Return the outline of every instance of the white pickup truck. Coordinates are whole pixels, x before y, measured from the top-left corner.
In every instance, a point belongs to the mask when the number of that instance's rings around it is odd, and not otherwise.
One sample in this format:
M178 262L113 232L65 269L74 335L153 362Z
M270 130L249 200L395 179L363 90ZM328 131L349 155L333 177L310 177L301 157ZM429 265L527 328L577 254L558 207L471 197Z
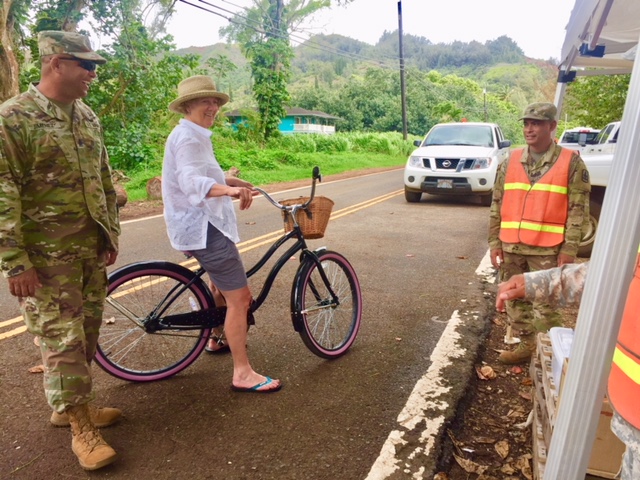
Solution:
M620 121L610 123L604 128L598 136L597 143L593 145L589 145L581 155L584 162L590 174L591 189L590 202L590 213L589 224L585 230L578 254L583 257L590 256L597 229L601 209L610 174L613 157L620 127Z
M615 147L617 143L620 126L620 121L612 122L608 124L600 131L593 144L584 146L582 152L584 155L595 154L606 154L615 152Z
M591 189L590 200L590 212L589 225L585 229L579 251L579 256L584 257L589 257L595 240L595 237L606 187L608 183L613 157L613 153L606 153L604 154L582 154L582 158L590 174Z

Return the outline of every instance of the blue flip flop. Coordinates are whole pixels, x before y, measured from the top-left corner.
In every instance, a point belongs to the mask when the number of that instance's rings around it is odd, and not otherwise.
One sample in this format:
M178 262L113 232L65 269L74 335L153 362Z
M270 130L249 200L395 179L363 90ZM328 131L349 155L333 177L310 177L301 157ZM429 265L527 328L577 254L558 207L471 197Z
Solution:
M261 383L257 384L252 387L238 387L232 384L230 389L236 392L261 393L271 393L279 391L282 387L282 383L275 388L267 389L260 389L263 387L269 385L273 383L273 379L267 376L265 381Z

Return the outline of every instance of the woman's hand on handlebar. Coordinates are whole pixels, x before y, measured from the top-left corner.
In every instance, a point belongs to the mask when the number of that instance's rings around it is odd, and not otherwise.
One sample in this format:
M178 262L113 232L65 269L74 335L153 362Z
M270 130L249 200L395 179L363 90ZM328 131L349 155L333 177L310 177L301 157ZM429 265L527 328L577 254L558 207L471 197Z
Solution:
M240 209L244 210L250 207L255 190L253 186L248 182L238 179L234 182L233 180L226 185L220 184L214 184L211 188L207 196L207 198L226 196L239 199L240 203ZM238 183L240 182L244 185L232 186L231 183Z
M253 188L239 187L231 187L230 185L227 195L233 198L239 199L239 206L240 210L248 209L251 205L255 191Z
M236 177L226 177L225 181L226 181L227 185L234 187L243 187L252 189L255 186L249 182L246 181Z

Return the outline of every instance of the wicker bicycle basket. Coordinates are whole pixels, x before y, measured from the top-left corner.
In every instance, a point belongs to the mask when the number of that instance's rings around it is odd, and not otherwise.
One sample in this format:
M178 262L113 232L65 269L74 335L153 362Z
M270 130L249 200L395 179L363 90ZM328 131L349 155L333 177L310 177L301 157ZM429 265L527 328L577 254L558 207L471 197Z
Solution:
M321 196L315 196L311 204L305 210L299 209L296 214L296 219L301 229L303 236L307 239L314 239L323 238L334 203L331 199ZM284 228L286 233L293 230L293 220L290 212L283 211ZM281 204L287 206L298 204L302 204L307 201L310 197L299 197L299 198L280 201Z

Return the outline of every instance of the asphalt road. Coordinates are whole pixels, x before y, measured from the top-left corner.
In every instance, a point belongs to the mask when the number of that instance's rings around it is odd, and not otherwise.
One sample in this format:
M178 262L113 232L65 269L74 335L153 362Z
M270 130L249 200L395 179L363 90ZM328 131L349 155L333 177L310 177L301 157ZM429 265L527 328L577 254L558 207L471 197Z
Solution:
M310 241L311 247L324 246L344 254L356 268L363 291L364 310L361 331L349 354L332 362L311 355L293 329L289 317L289 296L296 260L283 269L249 333L249 353L255 370L282 379L285 387L276 394L262 395L231 392L231 358L204 355L185 371L169 380L148 384L131 384L112 378L95 366L97 402L123 408L125 417L115 426L103 430L104 437L120 454L119 462L95 473L82 472L71 451L69 431L48 426L49 411L42 392L41 375L28 373L27 369L41 361L29 333L23 333L15 301L2 284L0 324L0 478L21 479L83 478L226 479L338 479L431 478L440 454L440 439L464 392L490 307L485 298L486 277L476 271L485 257L488 210L475 201L425 196L417 205L404 202L401 169L321 184L317 192L336 201L325 238ZM146 259L186 260L168 244L162 217L124 222L118 266ZM281 214L263 199L256 199L251 209L238 213L242 255L247 267L255 262L282 229ZM281 199L308 194L306 188L276 194ZM260 273L250 280L255 295L263 277Z

